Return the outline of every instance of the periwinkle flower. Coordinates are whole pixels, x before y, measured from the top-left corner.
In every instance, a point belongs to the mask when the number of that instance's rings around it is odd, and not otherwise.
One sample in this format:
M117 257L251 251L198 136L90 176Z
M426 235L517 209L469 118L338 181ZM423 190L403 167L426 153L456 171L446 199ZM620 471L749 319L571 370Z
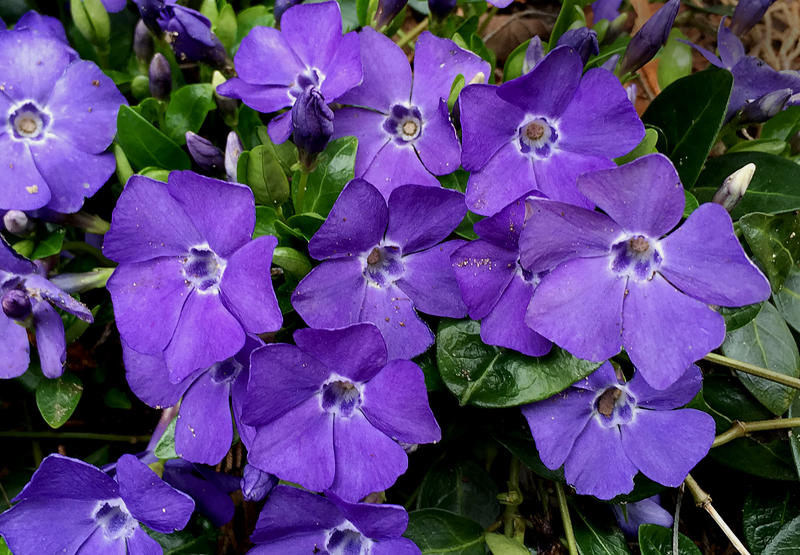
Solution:
M574 185L580 173L615 167L612 158L624 155L638 145L644 135L644 127L618 79L608 71L597 68L584 72L581 56L567 46L561 46L552 51L528 73L499 87L484 85L470 85L461 92L460 102L463 146L462 166L471 173L466 190L467 205L471 211L484 215L492 215L530 191L539 191L551 199L591 208L592 204Z
M745 104L740 113L736 123L741 125L745 124L764 123L776 115L785 108L793 94L792 89L786 88L773 91L764 95Z
M684 191L672 163L661 154L651 154L617 168L584 174L578 178L577 188L606 214L558 202L534 198L527 199L528 217L520 238L521 264L533 273L549 270L535 290L525 318L531 328L578 357L595 361L604 361L624 349L647 383L657 389L667 388L679 378L687 367L720 345L726 336L723 317L707 305L734 307L760 302L770 297L770 283L745 254L734 233L730 216L721 205L710 203L698 207L680 227L665 237L681 220L685 202Z
M251 359L251 373L242 415L245 423L255 427L256 435L248 455L248 462L260 469L314 491L330 489L346 500L357 501L372 492L386 490L407 468L407 455L398 442L429 443L440 440L441 432L429 407L423 372L410 360L387 360L386 346L378 329L370 324L356 324L345 328L326 330L307 328L294 332L295 345L269 344L253 352Z
M41 34L52 37L69 46L69 42L67 38L66 32L62 24L57 18L40 14L34 10L24 13L14 26L14 30L18 31L27 29L36 31Z
M612 505L611 507L619 526L627 537L634 539L638 538L638 529L643 524L655 524L667 528L671 528L674 521L673 516L661 506L660 496L657 495L637 502L628 503L623 506L619 505Z
M493 216L476 223L473 228L481 238L459 247L451 256L452 266L471 320L481 320L480 335L484 343L513 349L531 356L542 356L550 350L551 342L529 328L525 323L525 312L540 276L527 271L519 263L519 237L524 225L525 213L525 198L520 198Z
M414 77L404 51L390 39L371 28L365 28L361 33L361 57L364 75L363 83L338 99L338 103L350 105L337 111L333 138L355 136L359 139L354 175L370 182L388 199L394 189L406 183L441 187L435 176L452 173L459 167L461 150L447 107L447 102L454 79L461 73L468 84L479 73L489 75L490 65L474 54L462 49L450 40L436 37L428 32L423 33L416 43Z
M378 3L375 16L376 26L379 29L389 24L407 6L408 0L379 0Z
M531 39L526 50L522 68L522 74L528 74L545 56L543 45L539 36L537 35Z
M0 516L0 532L15 555L36 555L55 553L66 555L90 555L111 553L126 554L161 553L161 546L141 528L140 523L155 531L168 534L181 529L186 525L194 509L194 503L190 497L166 484L150 469L133 455L122 455L116 466L116 480L94 466L79 460L55 454L46 457L27 485L15 499L16 505Z
M635 473L641 472L650 479L669 487L678 487L693 467L708 453L715 436L714 418L703 412L692 409L671 410L687 404L700 390L702 378L699 368L692 364L666 391L653 390L637 372L629 383L625 383L618 379L611 364L607 362L592 374L566 390L545 400L522 406L522 412L528 422L542 461L550 470L564 466L565 479L582 495L592 495L601 499L609 499L633 490Z
M113 301L116 323L126 347L146 355L163 353L171 382L178 383L199 369L206 368L235 356L244 347L246 335L277 331L281 326L282 318L269 276L273 250L277 243L276 237L266 236L251 240L255 224L255 205L252 191L248 187L204 177L194 173L173 171L166 183L139 176L129 179L113 212L110 231L105 235L104 254L119 263L107 285Z
M3 225L8 232L16 236L25 237L31 235L35 229L35 223L32 219L28 217L26 213L18 210L8 210L3 217Z
M334 129L334 114L327 105L319 89L313 86L309 86L300 94L292 108L293 140L299 152L300 159L306 167L309 167L318 154L322 152L330 139Z
M450 190L409 184L395 190L387 203L376 188L364 180L356 179L346 185L325 222L308 244L311 257L324 261L303 278L292 295L292 305L306 323L316 328L337 328L360 322L371 322L380 329L386 342L390 359L411 358L423 352L433 343L434 337L427 325L417 315L415 309L431 315L459 318L467 314L450 263L450 254L465 242L457 240L441 243L461 223L466 211L461 193Z
M580 55L584 66L590 57L599 53L599 46L596 31L588 29L587 27L579 27L567 31L558 39L557 46L569 46Z
M262 26L255 27L243 40L234 60L238 75L217 87L217 92L222 95L240 99L253 109L266 113L274 112L293 105L309 85L315 87L327 102L332 102L362 81L362 71L358 36L354 31L342 36L341 12L337 2L324 2L316 4L303 4L288 8L281 20L282 31ZM293 129L291 112L286 112L272 119L268 126L269 135L274 143L283 143L291 136ZM272 60L271 64L264 64L265 59Z
M182 459L173 459L165 462L162 477L165 482L177 490L186 494L194 501L196 511L208 517L216 527L221 527L231 521L235 512L235 506L229 494L239 489L240 481L237 477L216 472L212 467L192 463Z
M737 4L731 19L730 28L731 32L737 36L742 36L761 20L770 6L776 1L774 0L740 0Z
M150 30L155 34L160 36L162 32L158 22L161 11L165 5L165 0L133 0L139 10L141 19Z
M401 536L408 526L408 515L401 506L382 504L350 503L331 492L326 492L326 498L297 488L280 485L271 494L260 515L251 539L257 545L249 552L255 555L277 555L303 553L322 555L420 555L420 549L410 540ZM287 521L287 515L292 515L291 521Z
M164 34L164 38L171 46L176 56L179 61L193 61L205 63L215 68L228 72L232 69L232 62L225 48L211 29L211 22L198 11L177 4L175 0L167 0L165 5L161 8L158 19L158 23Z
M592 9L595 23L605 19L612 23L620 14L619 10L622 0L595 0L592 4Z
M224 168L225 160L225 154L208 140L188 130L185 135L187 147L194 161L206 172L219 173Z
M29 28L0 34L0 112L6 120L0 123L0 209L32 210L44 207L57 212L75 212L80 209L85 197L93 195L115 171L115 160L113 154L105 152L116 132L116 122L119 106L127 103L113 83L93 62L79 60L75 51L59 39Z
M0 312L0 379L13 378L21 375L27 370L30 359L30 348L26 328L31 327L35 332L42 371L47 378L55 378L63 374L66 357L66 344L62 319L51 303L85 321L93 322L92 314L87 307L48 281L39 267L18 254L0 237L0 296L2 308Z
M278 478L274 475L262 471L250 464L247 464L244 469L240 485L243 498L248 501L258 502L266 498L279 482Z
M620 64L620 75L636 71L654 58L662 46L666 44L671 29L680 7L680 0L669 0L649 19L645 23L631 39L622 57Z

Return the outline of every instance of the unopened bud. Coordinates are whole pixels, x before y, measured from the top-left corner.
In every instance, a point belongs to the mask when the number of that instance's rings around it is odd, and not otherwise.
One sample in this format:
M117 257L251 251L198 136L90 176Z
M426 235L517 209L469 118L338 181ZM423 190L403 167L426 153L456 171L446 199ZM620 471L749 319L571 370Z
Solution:
M164 7L161 11L158 21L165 34L165 39L171 46L176 56L179 61L202 62L207 64L226 73L233 72L233 63L225 48L217 37L211 30L211 22L198 11L175 4L171 4Z
M375 18L378 29L387 25L404 9L407 4L408 0L379 0Z
M749 163L735 172L725 179L722 185L713 196L712 202L722 205L730 213L738 204L743 197L750 183L756 169L755 164Z
M225 169L228 181L234 183L238 182L237 175L238 160L244 149L242 142L238 135L235 131L231 131L227 138L224 162Z
M543 46L540 37L537 35L531 39L527 48L523 62L522 73L523 75L528 73L545 57Z
M486 82L486 77L484 73L480 71L475 74L475 75L470 81L467 85L478 84L485 84Z
M225 161L225 156L223 152L206 139L190 131L185 133L187 147L194 161L205 171L215 173L223 168Z
M621 75L634 72L651 60L666 43L680 5L680 0L671 0L659 9L641 28L631 39L623 55L620 68Z
M111 25L108 13L101 0L71 0L71 14L75 25L84 37L95 46L103 50L107 50L110 37L110 31Z
M772 118L785 108L789 99L792 95L792 89L787 88L770 92L746 104L742 109L739 116L738 123L741 124L762 123Z
M730 24L730 29L735 35L740 37L746 33L762 19L768 9L776 0L740 0L736 6Z
M139 10L141 19L156 37L161 35L162 31L158 23L158 19L161 11L165 4L165 0L134 0Z
M217 111L222 117L225 123L231 127L236 127L238 124L238 102L236 99L220 95L216 91L218 86L226 82L226 78L218 71L214 71L212 78L212 84L214 92L213 96L217 107Z
M399 446L408 454L411 454L417 451L419 447L419 444L413 443L407 443L400 441L398 441Z
M20 289L13 289L5 293L2 299L2 311L8 318L19 321L23 321L31 315L31 301L27 293Z
M170 65L164 56L160 53L156 53L151 60L149 71L149 86L151 94L155 99L164 100L169 96L172 88L172 77Z
M11 234L22 237L26 237L32 234L35 229L35 223L24 212L16 210L8 210L3 217L3 223L6 230Z
M585 27L579 27L579 28L568 30L557 41L557 46L569 46L580 55L584 66L585 66L591 56L599 54L599 46L596 32Z
M243 498L248 501L258 502L266 498L279 481L277 477L268 473L262 471L250 464L246 464L241 481L241 489Z
M309 86L300 94L292 108L293 140L298 149L301 162L307 167L311 166L317 154L323 151L333 133L333 113L327 105L321 92L315 86Z
M148 67L150 61L154 54L155 50L154 39L153 35L147 27L143 20L140 20L135 28L133 42L133 49L140 66L144 68Z
M428 0L428 5L430 13L434 18L443 19L447 17L455 8L457 4L457 0Z

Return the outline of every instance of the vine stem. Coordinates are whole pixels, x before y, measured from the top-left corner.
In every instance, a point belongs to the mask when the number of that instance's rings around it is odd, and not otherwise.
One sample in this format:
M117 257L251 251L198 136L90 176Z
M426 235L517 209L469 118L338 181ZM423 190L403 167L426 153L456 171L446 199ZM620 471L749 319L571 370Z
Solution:
M147 443L150 439L151 435L122 435L93 433L71 432L36 432L14 431L1 431L0 438L54 439L66 439L91 440L117 442L122 442L134 444L141 442Z
M559 507L567 541L568 550L570 555L579 555L576 542L573 528L570 517L569 510L563 484L559 482L554 482L558 500Z
M297 200L297 204L295 207L295 213L299 214L303 213L303 208L309 173L303 169L301 169L301 175L300 182L298 186Z
M504 535L509 538L513 537L514 533L514 518L517 512L517 507L522 501L521 495L519 490L520 462L518 458L512 455L510 464L508 486L509 488L507 501L503 516L504 530Z
M800 389L800 379L795 378L740 361L713 353L710 353L703 358L705 360L729 367L736 370L796 389Z
M716 437L711 447L717 447L753 432L791 428L800 427L800 418L787 418L783 419L761 421L749 422L734 421L731 428Z
M697 506L705 510L720 527L731 542L741 555L751 555L747 549L738 538L717 512L711 504L712 500L710 495L704 491L690 475L687 476L684 482L693 497Z
M409 33L399 39L396 44L401 48L405 46L412 41L428 27L429 23L429 18L427 17L412 29Z

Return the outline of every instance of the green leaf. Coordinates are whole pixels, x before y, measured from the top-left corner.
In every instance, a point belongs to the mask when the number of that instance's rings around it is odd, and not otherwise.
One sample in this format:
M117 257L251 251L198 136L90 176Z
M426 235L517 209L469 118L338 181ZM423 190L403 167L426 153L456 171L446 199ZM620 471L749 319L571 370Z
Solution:
M264 5L257 5L239 12L238 19L237 42L240 42L254 27L259 26L272 27L275 21L272 13Z
M735 420L748 421L755 421L768 419L773 417L770 411L756 400L735 376L720 374L712 374L704 376L703 389L700 397L701 405L705 403L706 407L698 406L697 398L686 406L703 410L713 416L717 426L715 431L719 434L729 429Z
M527 50L530 43L530 39L517 46L507 58L503 68L503 82L507 82L521 76L522 74L524 61Z
M717 310L724 318L727 332L729 333L738 329L746 325L756 317L762 308L764 303L763 302L741 307L718 307Z
M578 20L576 13L576 7L580 12L579 3L575 0L564 0L550 36L548 52L556 47L558 39L568 30L574 21Z
M453 173L438 177L442 187L459 191L465 193L469 177L469 173L460 168ZM485 218L468 210L464 218L454 232L458 236L468 240L474 240L480 238L474 230L474 224Z
M165 135L154 127L130 107L122 105L119 110L117 121L117 141L122 148L131 164L135 168L140 169L150 166L155 166L170 170L187 170L191 168L191 161L185 152Z
M515 406L543 399L561 391L592 372L600 364L579 359L554 346L548 355L541 357L530 357L512 350L485 345L480 338L480 323L470 320L458 320L442 319L437 333L436 350L437 362L443 380L451 392L458 398L461 405L470 404L486 408Z
M310 213L310 212L289 217L287 221L292 228L299 231L299 237L304 239L309 242L313 236L319 229L326 219L318 214ZM282 222L276 222L276 230L278 225L282 225Z
M747 214L738 221L743 235L751 249L753 255L770 281L773 293L778 292L793 266L800 256L800 215L796 212L773 215L758 213Z
M253 239L267 235L278 236L275 226L275 222L279 220L277 213L273 208L265 206L256 206L256 219L255 228L253 234Z
M261 125L255 128L255 134L261 144L272 148L287 177L292 176L294 172L290 169L298 160L298 155L296 147L289 140L279 144L274 144L270 139L267 126Z
M623 534L616 525L610 511L596 504L592 506L584 500L571 500L571 505L577 518L572 518L575 537L581 555L630 555L630 550Z
M463 459L459 460L449 457L445 457L432 466L425 475L421 483L416 505L416 509L439 508L472 519L485 528L491 525L501 513L502 508L496 497L501 493L488 473L472 460Z
M727 334L721 348L725 356L771 370L790 377L800 377L800 353L789 328L775 307L769 303L765 303L756 318L743 327ZM787 411L794 397L795 389L744 373L737 372L738 377L749 391L766 407L776 415L781 415Z
M420 548L422 555L484 555L484 529L480 524L472 520L441 509L433 509L416 510L409 514L409 524L404 536L413 541Z
M672 530L664 527L653 524L643 524L639 527L638 534L639 543L642 555L701 555L700 551L692 540L682 534L679 534L678 541L678 554L674 554L672 546Z
M684 210L683 217L686 218L695 210L699 207L699 202L690 191L684 189L685 199L685 206Z
M664 90L671 84L679 79L690 75L692 68L692 48L687 44L678 41L687 39L679 29L675 28L670 31L668 40L665 46L661 49L657 71L657 81L660 89Z
M199 131L208 113L215 105L213 98L213 87L209 82L184 86L173 93L165 114L165 129L168 137L180 146L185 145L186 141L185 136L186 132L190 131L195 133Z
M800 331L800 267L793 265L790 269L787 277L779 291L772 296L778 311L788 324L793 327L796 331Z
M257 203L273 208L279 208L289 197L289 183L272 149L265 145L258 145L250 151L246 167L246 181L248 185L252 189Z
M154 454L160 459L165 460L175 459L179 458L175 449L175 432L177 419L173 419L168 426L159 440L154 450Z
M759 137L762 139L777 139L786 142L800 127L800 106L790 106L763 124Z
M132 404L123 391L115 387L108 391L104 398L105 405L111 408L115 408L125 410L131 410Z
M771 542L764 549L763 555L785 555L795 553L800 545L800 517L797 517L784 526Z
M781 154L785 149L787 145L785 142L777 139L757 139L739 142L727 150L728 154L740 152L759 152L777 155Z
M485 542L494 555L530 555L530 551L522 544L515 540L496 533L487 533L485 536Z
M566 481L564 475L563 468L551 470L545 466L541 460L533 439L530 433L514 432L494 434L495 439L535 473L549 480L563 483Z
M629 153L613 160L618 165L622 165L632 161L645 155L657 152L656 145L658 138L658 134L656 130L651 128L648 128L642 141Z
M59 428L68 420L75 410L82 395L83 387L81 380L75 375L70 372L65 372L61 377L54 379L44 379L40 381L36 389L36 402L43 419L53 428Z
M214 31L226 50L231 51L236 44L238 33L238 25L236 15L232 5L226 4L219 13L218 21Z
M428 392L438 391L442 391L447 388L441 378L432 350L428 350L411 360L422 369L424 375L426 388Z
M60 253L64 240L66 232L66 228L61 228L52 232L44 239L38 243L29 258L33 260L45 258Z
M318 158L318 164L316 168L308 177L303 207L296 207L296 213L311 212L318 214L323 217L327 216L346 183L354 178L354 168L358 142L355 137L343 137L329 143L322 154ZM297 200L297 189L300 180L298 171L292 181L293 201Z
M754 555L761 554L785 524L800 515L797 495L782 488L771 491L764 488L760 488L747 496L743 505L742 526L748 546Z
M740 152L725 155L708 160L692 191L701 203L710 202L714 194L727 177L747 164L752 163L756 165L756 170L744 196L731 213L731 217L736 220L751 212L759 212L767 214L774 214L800 209L800 191L796 185L800 180L800 166L793 162L778 156L761 152Z
M660 128L665 134L669 150L668 155L674 164L685 188L691 188L696 180L723 124L733 83L733 77L727 70L712 68L677 80L659 94L648 107L642 118L644 123Z
M310 272L312 268L311 263L306 255L292 248L286 247L276 247L273 256L273 264L284 269L287 272L299 279L301 279Z
M219 531L207 517L197 514L185 529L168 534L163 534L143 527L147 534L157 541L163 551L163 555L214 555L218 553L217 547Z

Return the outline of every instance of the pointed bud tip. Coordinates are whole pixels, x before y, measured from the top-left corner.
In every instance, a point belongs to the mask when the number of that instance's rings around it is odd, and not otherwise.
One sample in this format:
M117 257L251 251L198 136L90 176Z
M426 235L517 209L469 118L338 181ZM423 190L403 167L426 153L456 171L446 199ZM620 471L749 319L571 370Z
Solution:
M753 163L749 163L733 173L725 179L722 185L713 196L712 202L723 206L728 212L732 211L743 197L753 177L757 166Z

